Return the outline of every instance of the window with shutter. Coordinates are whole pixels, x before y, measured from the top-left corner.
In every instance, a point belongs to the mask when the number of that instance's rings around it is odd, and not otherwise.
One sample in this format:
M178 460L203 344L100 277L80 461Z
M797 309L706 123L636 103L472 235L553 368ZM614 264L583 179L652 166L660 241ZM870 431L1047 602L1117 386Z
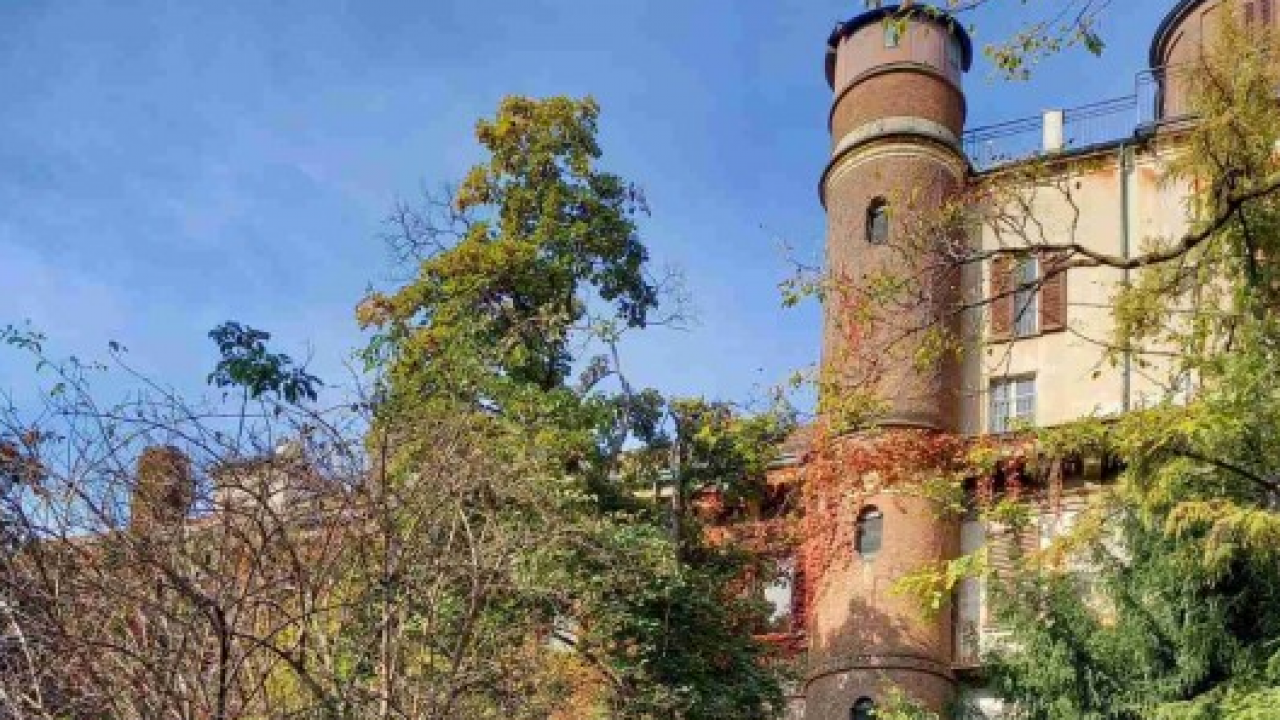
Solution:
M1011 335L1013 328L1014 305L1012 291L1012 274L1014 262L1012 258L1001 256L992 261L990 304L991 334L994 339L1005 339Z
M1040 289L1040 330L1045 333L1065 330L1067 326L1067 284L1068 272L1061 268L1065 261L1060 255L1046 255L1042 260L1044 276Z

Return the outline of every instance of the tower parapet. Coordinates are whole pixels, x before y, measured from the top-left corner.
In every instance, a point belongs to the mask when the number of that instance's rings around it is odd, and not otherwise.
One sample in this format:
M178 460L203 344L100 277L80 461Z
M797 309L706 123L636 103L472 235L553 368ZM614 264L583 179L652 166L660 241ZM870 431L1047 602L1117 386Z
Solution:
M916 133L954 145L958 144L966 111L961 78L972 62L972 45L967 34L946 16L930 8L905 9L894 6L872 10L837 26L828 39L825 74L835 94L829 121L835 153L883 134Z

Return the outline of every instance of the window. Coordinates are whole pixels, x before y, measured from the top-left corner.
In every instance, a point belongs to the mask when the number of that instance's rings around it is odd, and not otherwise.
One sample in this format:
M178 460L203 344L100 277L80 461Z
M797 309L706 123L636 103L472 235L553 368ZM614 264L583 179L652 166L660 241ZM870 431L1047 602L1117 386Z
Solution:
M959 42L955 37L949 35L945 44L945 52L947 64L950 70L955 73L961 72L962 58Z
M1068 270L1061 255L1043 253L1019 256L1001 255L993 260L991 273L990 300L991 336L998 340L1025 338L1065 330L1067 326L1068 294Z
M879 245L887 244L889 236L889 203L883 198L875 198L868 204L865 233L868 243Z
M790 621L793 610L795 563L793 558L783 558L778 561L776 574L764 589L764 598L769 604L772 609L769 620L770 630L790 630Z
M1173 378L1170 384L1168 396L1168 401L1178 405L1187 405L1193 400L1196 394L1197 386L1195 378L1190 371L1183 371Z
M867 507L860 512L857 519L855 530L855 551L865 560L872 560L880 549L882 544L883 524L883 514L877 507Z
M1006 715L1003 705L989 689L968 687L960 689L956 716L958 720L994 720Z
M1036 285L1039 278L1039 262L1034 258L1026 258L1016 263L1014 270L1014 337L1024 338L1036 335L1039 329L1039 290Z
M1271 26L1273 19L1273 7L1272 0L1257 0L1244 3L1243 10L1243 21L1246 28L1252 28L1256 26L1267 27Z
M1272 0L1258 0L1255 2L1246 2L1244 5L1243 21L1246 28L1252 28L1256 26L1269 27L1273 21L1273 13Z
M902 27L900 23L892 21L887 21L884 25L884 48L896 48L899 46L902 32Z
M862 697L857 700L854 705L851 712L851 720L874 720L876 717L876 706L874 701L867 697Z
M1036 399L1035 380L1032 376L1020 378L1005 378L992 380L990 388L990 413L989 430L993 433L1006 433L1024 426L1034 425Z

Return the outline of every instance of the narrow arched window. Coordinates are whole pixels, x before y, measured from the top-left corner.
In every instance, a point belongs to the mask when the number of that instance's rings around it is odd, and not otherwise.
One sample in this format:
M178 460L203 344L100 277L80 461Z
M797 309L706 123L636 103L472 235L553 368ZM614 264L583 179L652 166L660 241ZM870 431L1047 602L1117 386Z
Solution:
M884 198L875 198L869 203L867 211L865 232L867 241L872 244L882 245L888 242L890 229L889 204Z
M903 28L900 24L892 21L889 21L884 24L884 48L895 48L899 47Z
M883 524L883 514L877 507L866 507L858 514L855 529L855 551L865 560L873 559L880 549L882 544Z
M861 697L855 703L851 711L851 720L874 720L876 717L876 706L874 701L867 697Z

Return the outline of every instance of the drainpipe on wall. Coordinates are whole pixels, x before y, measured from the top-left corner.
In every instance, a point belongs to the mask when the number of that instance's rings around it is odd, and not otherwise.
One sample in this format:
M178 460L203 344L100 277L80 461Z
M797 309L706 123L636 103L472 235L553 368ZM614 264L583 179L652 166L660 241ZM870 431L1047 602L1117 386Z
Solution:
M1129 182L1132 165L1131 160L1131 147L1122 141L1118 153L1118 172L1120 187L1121 219L1121 253L1123 258L1129 260L1131 251L1130 206L1130 191ZM1122 411L1127 414L1132 408L1132 387L1133 355L1127 339L1123 355L1122 382ZM1126 267L1123 271L1123 283L1127 287L1131 280L1131 271Z

